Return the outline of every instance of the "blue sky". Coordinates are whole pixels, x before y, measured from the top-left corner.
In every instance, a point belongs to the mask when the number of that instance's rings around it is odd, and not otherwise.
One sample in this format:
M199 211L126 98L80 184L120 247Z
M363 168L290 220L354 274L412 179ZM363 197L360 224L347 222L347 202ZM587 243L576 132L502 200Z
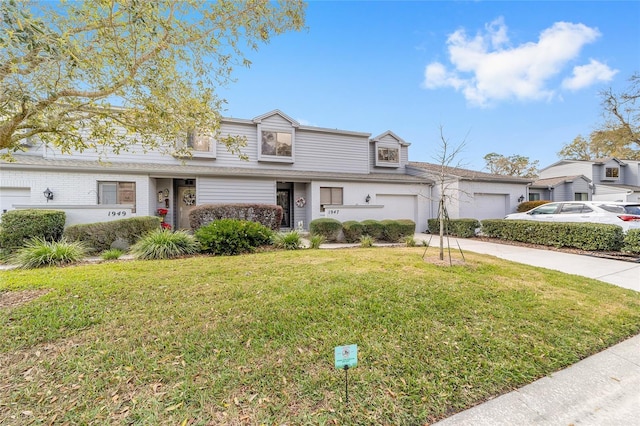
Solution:
M465 147L456 159L462 167L486 171L483 155L493 152L507 156L518 154L540 162L540 168L558 161L557 152L579 134L586 136L603 121L598 93L605 88L624 89L633 71L640 71L640 1L475 1L310 1L307 10L307 30L282 35L248 55L253 64L249 69L236 68L236 81L218 92L228 101L225 117L251 118L275 109L280 109L303 124L378 134L391 130L410 143L409 156L412 161L436 162L440 148L440 125L452 147L465 141Z

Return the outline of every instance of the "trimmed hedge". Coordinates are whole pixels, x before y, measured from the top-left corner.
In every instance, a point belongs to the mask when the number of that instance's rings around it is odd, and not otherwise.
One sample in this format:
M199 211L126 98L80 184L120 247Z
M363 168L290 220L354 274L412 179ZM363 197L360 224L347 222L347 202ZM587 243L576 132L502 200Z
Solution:
M640 229L629 229L624 237L622 251L630 253L640 253Z
M482 231L485 236L503 239L557 247L570 247L592 251L616 251L621 249L624 238L622 228L616 225L591 223L551 222L520 220L491 219L482 221Z
M382 222L375 220L368 219L370 220L365 220L361 222L363 226L363 235L367 235L371 237L375 240L384 240L384 226Z
M282 222L283 210L281 206L269 204L234 203L236 204L206 204L198 206L192 209L189 214L189 221L191 229L195 231L201 227L217 220L226 219L235 219L256 222L261 224L274 231L278 231Z
M519 212L526 212L532 209L541 205L546 204L550 202L549 200L539 200L535 201L527 201L520 203L517 207L516 211Z
M351 220L353 221L347 221L342 224L342 229L345 240L348 243L355 243L360 242L360 238L363 234L364 226L360 222Z
M221 219L212 222L201 227L195 231L195 236L201 245L202 251L218 255L235 255L254 251L257 247L269 244L273 235L273 231L267 227L256 222L252 221L233 219Z
M59 241L62 237L66 219L66 215L64 211L54 210L27 209L23 210L10 210L2 215L2 227L0 231L0 247L4 253L10 253L22 247L33 238L39 238L49 242Z
M461 219L451 219L445 222L445 233L449 235L464 238L472 237L476 235L476 229L480 228L481 224L479 220L470 218L463 218ZM439 234L440 226L439 219L428 219L428 229L431 234Z
M407 219L400 219L398 220L385 220L381 221L383 228L383 240L391 242L400 242L408 236L413 236L415 232L416 223L411 220Z
M160 229L161 218L154 216L142 216L106 222L101 222L86 224L71 225L64 230L64 237L69 241L78 241L82 242L87 246L91 252L100 252L110 249L112 244L117 240L124 240L130 245L135 244L141 237L154 230Z
M309 231L312 236L316 235L320 235L324 237L327 242L333 242L337 241L340 237L340 233L342 229L342 223L336 219L330 218L321 218L313 220L309 223Z

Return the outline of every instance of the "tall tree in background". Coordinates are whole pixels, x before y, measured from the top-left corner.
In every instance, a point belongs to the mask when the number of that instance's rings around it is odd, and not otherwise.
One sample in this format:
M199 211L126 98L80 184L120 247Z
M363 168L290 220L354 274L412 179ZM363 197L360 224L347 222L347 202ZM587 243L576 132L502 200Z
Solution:
M618 129L622 137L630 142L636 144L635 149L640 150L640 73L636 72L629 79L630 83L629 87L624 91L616 94L611 88L601 93L603 100L603 106L609 117L604 130L614 129Z
M507 157L503 155L495 153L489 153L483 157L486 163L486 167L489 169L490 173L502 175L532 178L537 177L539 160L532 161L527 157L519 155L512 155Z
M51 3L6 0L0 2L0 147L10 153L19 150L23 140L34 136L67 152L76 149L109 149L119 153L132 143L131 134L146 148L174 149L178 138L190 129L204 129L214 133L219 127L220 112L225 101L216 95L215 89L230 82L235 65L250 66L245 51L256 49L274 36L290 30L300 30L304 25L304 3L299 0L268 1L264 0L153 0L112 0ZM223 140L232 152L237 152L237 139L230 137Z
M587 140L580 135L571 142L565 145L558 153L559 157L564 159L591 160L600 158L613 157L624 159L640 160L640 73L635 73L630 79L630 85L624 92L616 93L611 89L601 92L602 102L606 117L606 121L601 128L592 132Z

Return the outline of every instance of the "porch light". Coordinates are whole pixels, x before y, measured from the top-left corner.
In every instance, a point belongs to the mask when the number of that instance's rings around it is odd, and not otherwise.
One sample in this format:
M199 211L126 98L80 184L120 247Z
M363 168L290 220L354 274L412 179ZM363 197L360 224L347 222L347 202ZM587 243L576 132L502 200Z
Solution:
M48 203L49 200L53 200L54 196L53 192L48 188L43 192L43 193Z
M365 202L368 204L370 202L371 198L369 194L368 194L365 199Z
M524 195L522 195L518 198L518 202L521 203L523 202L525 198Z

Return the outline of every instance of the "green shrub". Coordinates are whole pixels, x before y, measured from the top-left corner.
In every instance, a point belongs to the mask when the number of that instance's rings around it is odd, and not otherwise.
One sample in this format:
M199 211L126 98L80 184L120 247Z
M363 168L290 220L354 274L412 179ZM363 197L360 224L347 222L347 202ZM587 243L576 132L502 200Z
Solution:
M475 236L476 230L481 227L481 223L477 219L469 218L464 218L460 219L453 219L445 220L445 234L463 238L469 238ZM439 234L440 228L439 219L428 219L428 229L431 234Z
M292 231L285 233L278 233L273 235L272 240L273 244L276 248L288 250L296 250L302 248L302 240L300 234L296 231Z
M269 244L273 233L270 229L256 222L233 219L220 219L203 226L196 230L195 235L197 239L200 243L204 252L212 253L218 255L236 255L241 253L252 252L258 247Z
M536 201L527 201L520 203L517 207L517 212L525 212L539 206L551 202L548 200L538 200Z
M57 266L74 263L83 259L87 252L82 243L76 242L69 242L64 239L57 241L48 241L41 237L37 237L30 240L11 257L10 263L18 265L21 268L29 269L50 266Z
M120 249L117 249L113 248L115 249L110 249L105 251L101 254L101 258L104 260L116 260L120 258L120 257L124 255L124 251Z
M320 218L314 220L310 222L309 227L310 233L313 237L313 235L322 235L327 241L331 242L338 241L342 227L342 223L336 219L330 218Z
M40 238L46 241L57 241L62 238L66 216L65 211L51 210L27 209L25 210L10 210L2 215L2 228L0 231L0 246L5 253L10 253L22 247L33 238Z
M363 234L371 237L375 241L384 239L384 225L380 221L368 219L361 222L363 226Z
M364 227L360 222L356 221L347 221L342 224L342 231L346 242L350 243L354 243L359 241L363 233Z
M274 231L280 230L283 214L283 210L281 206L270 204L258 204L236 203L234 204L207 204L198 206L192 209L189 214L189 221L192 230L196 230L203 226L218 220L225 219L232 219L256 222Z
M622 251L630 253L640 253L640 229L630 229L626 234L624 238L623 243Z
M402 241L405 237L409 236L413 236L415 232L415 224L412 220L406 219L402 219L398 220L384 220L380 222L383 226L383 235L382 239L386 241L393 242L397 242Z
M312 249L319 249L321 245L325 242L325 237L321 235L314 235L310 237L310 244L309 248Z
M64 231L64 237L70 241L81 241L92 253L101 252L111 249L112 244L117 241L125 242L131 245L135 244L138 240L152 231L160 229L161 218L154 216L142 216L106 222L99 222L87 224L79 224L68 226Z
M199 244L192 235L184 231L173 231L166 229L157 229L150 232L137 241L131 248L131 252L136 259L150 260L161 259L168 259L198 253L200 248Z
M491 219L482 221L482 233L486 236L510 240L557 247L570 247L592 251L618 251L622 246L624 237L621 227L616 225L591 223L551 222L520 220Z
M417 244L414 236L406 236L404 239L405 245L408 247L415 247Z
M362 235L360 238L360 246L364 248L372 247L375 241L376 240L372 237L368 235Z

